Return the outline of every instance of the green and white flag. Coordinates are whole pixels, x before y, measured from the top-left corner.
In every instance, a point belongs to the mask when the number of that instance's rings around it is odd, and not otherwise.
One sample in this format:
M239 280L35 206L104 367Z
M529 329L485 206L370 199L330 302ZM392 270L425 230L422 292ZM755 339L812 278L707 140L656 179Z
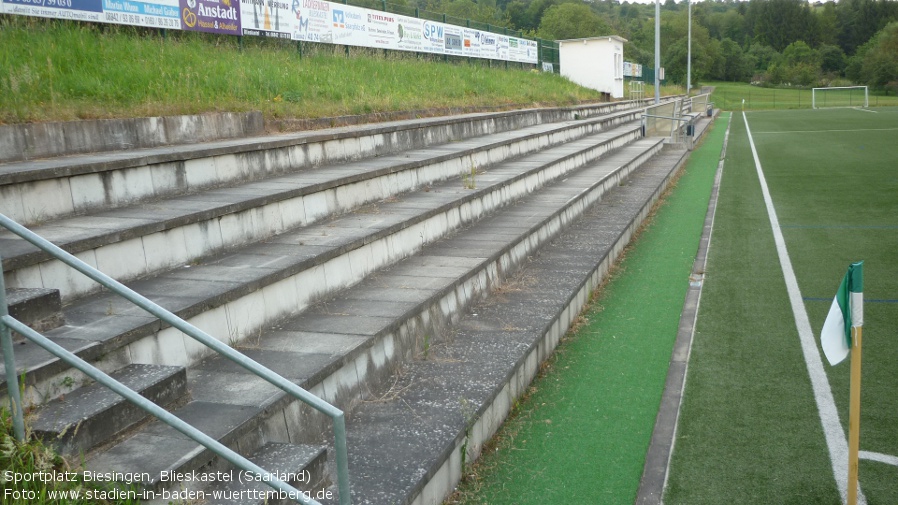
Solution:
M835 365L843 361L848 354L851 347L851 327L863 327L863 261L850 265L846 274L837 292L821 331L821 343L824 353L831 365Z

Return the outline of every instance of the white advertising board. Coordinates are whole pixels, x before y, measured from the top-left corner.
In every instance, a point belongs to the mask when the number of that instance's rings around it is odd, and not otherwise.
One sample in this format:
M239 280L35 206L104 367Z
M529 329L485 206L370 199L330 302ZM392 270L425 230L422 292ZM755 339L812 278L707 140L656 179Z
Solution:
M257 36L343 45L502 60L532 64L538 64L538 47L535 41L339 3L319 0L0 0L0 13L122 24L159 28L201 31L234 35Z

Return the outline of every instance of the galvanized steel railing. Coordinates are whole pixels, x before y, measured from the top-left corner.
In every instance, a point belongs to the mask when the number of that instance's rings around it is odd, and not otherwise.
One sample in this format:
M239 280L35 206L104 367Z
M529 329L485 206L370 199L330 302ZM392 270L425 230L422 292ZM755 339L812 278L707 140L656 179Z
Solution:
M702 94L695 97L684 99L676 99L670 102L646 108L642 116L642 128L644 137L654 136L669 137L671 142L677 143L686 141L688 150L692 150L696 119L704 114L709 103L710 94Z
M273 475L117 381L11 316L8 311L3 276L0 274L0 337L6 370L7 388L10 399L15 436L21 441L25 435L22 404L19 390L10 329L17 332L88 376L241 469L260 475L269 486L304 504L321 505L301 491L278 479ZM234 362L333 419L337 465L339 499L341 505L351 505L350 494L345 419L342 411L211 336L60 248L0 213L0 225L95 281Z

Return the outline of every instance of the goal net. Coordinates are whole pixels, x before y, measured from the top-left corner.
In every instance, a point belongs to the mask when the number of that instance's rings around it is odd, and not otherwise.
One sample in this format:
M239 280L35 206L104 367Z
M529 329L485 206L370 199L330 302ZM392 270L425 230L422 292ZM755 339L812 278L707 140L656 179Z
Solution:
M848 87L838 87L812 88L812 106L814 109L823 108L846 107L868 107L868 90L867 86L852 86Z

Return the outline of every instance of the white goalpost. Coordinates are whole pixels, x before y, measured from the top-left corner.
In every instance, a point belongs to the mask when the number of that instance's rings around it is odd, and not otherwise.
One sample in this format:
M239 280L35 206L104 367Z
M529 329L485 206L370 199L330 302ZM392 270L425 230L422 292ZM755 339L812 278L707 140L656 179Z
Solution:
M867 108L869 106L868 91L868 86L849 86L845 87L836 87L812 88L812 108L816 109L820 108L859 107Z

